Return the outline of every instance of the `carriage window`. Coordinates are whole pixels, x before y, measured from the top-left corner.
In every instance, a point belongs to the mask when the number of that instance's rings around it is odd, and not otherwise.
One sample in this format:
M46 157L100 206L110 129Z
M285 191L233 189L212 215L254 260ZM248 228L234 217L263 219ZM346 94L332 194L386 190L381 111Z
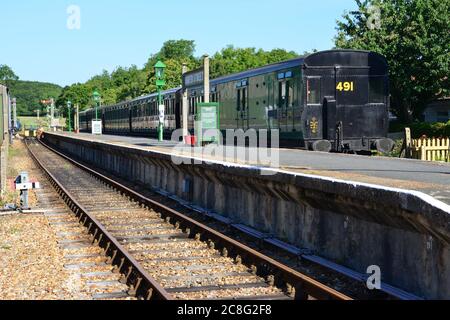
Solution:
M308 78L307 81L307 104L320 104L321 88L321 79L319 78Z
M384 77L371 77L369 81L370 88L369 93L369 103L385 103L385 84Z
M293 95L294 91L293 88L292 81L283 81L279 82L279 93L278 98L279 96L279 107L292 107L293 105Z
M247 100L247 90L248 89L244 88L242 90L242 109L245 110L246 110L247 106L246 104Z
M285 106L286 96L286 83L285 81L281 81L280 83L279 81L278 99L278 107L281 108Z
M240 111L241 109L241 91L239 88L237 91L237 111Z
M287 106L289 107L293 107L294 93L294 89L293 82L291 81L287 81Z
M197 98L193 97L191 99L191 109L190 113L192 114L195 114L195 107L196 99Z

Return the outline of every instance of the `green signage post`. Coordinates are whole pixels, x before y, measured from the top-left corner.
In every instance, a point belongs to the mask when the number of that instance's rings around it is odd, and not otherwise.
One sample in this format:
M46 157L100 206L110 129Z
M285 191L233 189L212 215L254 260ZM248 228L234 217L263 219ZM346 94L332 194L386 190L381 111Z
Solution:
M71 117L71 109L72 103L71 101L67 101L68 115L68 132L72 132Z
M93 93L93 99L95 103L95 120L99 120L98 115L98 109L101 101L101 97L100 92L99 94L97 90L96 89Z
M155 65L154 67L156 79L156 85L158 92L158 102L159 118L158 135L158 139L161 143L162 142L164 137L164 130L165 114L165 110L164 105L162 99L162 95L161 91L165 85L165 72L166 66L162 61L158 61Z
M197 115L196 119L197 123L196 129L197 143L198 146L202 146L204 142L215 143L220 143L220 136L219 138L220 130L220 114L219 103L197 103ZM217 130L215 135L208 134L207 136L203 135L210 130Z

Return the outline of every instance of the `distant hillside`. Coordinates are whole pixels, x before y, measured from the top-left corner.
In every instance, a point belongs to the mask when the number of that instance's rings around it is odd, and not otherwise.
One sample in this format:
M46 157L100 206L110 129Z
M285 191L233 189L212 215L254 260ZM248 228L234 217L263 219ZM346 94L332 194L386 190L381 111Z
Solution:
M42 106L40 105L40 101L44 99L54 98L56 100L62 91L61 87L55 84L38 82L26 81L16 80L18 81L9 81L8 83L9 89L10 87L11 96L17 98L17 114L21 116L28 116L35 115L35 110L40 109L42 110Z

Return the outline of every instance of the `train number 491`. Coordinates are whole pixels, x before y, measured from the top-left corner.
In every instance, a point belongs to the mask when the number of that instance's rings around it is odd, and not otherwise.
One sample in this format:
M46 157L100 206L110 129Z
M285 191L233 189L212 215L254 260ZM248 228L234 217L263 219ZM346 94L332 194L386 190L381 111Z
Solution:
M353 92L354 90L354 83L353 81L351 82L340 82L338 83L336 88L338 91Z

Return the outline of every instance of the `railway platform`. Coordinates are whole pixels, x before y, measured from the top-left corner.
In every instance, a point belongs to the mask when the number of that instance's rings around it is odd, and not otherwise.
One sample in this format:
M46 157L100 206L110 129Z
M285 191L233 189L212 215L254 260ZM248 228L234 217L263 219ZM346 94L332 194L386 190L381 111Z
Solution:
M433 162L429 162L407 159L380 157L369 157L331 153L314 152L292 149L279 149L279 162L281 170L290 172L307 174L390 187L422 192L450 206L450 164ZM136 137L107 135L95 136L85 133L76 134L66 133L60 134L73 137L82 140L102 142L109 144L147 150L170 152L184 155L191 154L197 156L204 156L201 149L197 148L193 149L188 145L174 150L179 144L171 141L160 142L156 139ZM228 157L226 161L249 164L263 167L267 164L260 162L252 162L247 152L244 156L233 151L234 157ZM208 155L208 158L223 161L222 157Z
M378 266L382 272L382 287L391 294L399 297L411 294L417 297L437 299L448 298L450 293L450 165L379 157L369 157L279 149L279 167L275 167L267 159L250 161L248 148L243 154L233 147L226 157L204 154L205 150L193 148L168 141L160 142L152 139L118 136L60 133L44 133L42 141L56 150L107 172L112 176L128 181L137 189L147 189L155 191L199 212L247 233L304 259L316 262L365 282L369 266Z

